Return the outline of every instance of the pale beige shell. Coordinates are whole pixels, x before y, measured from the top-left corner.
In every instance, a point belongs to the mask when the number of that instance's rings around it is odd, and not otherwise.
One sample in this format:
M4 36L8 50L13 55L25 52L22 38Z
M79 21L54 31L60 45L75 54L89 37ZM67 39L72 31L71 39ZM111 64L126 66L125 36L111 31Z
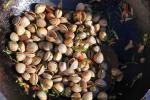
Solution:
M27 42L26 51L29 52L33 53L36 52L38 50L38 46L37 43L33 42L29 42L28 44Z
M55 14L56 18L60 18L62 15L62 10L61 9L57 9L55 12Z
M46 5L44 4L36 4L35 9L35 13L40 14L38 13L43 13L45 11L46 7Z
M91 75L92 76L90 71L86 71L82 73L82 80L86 82L87 82L91 79Z
M10 35L10 40L16 42L20 39L19 38L18 34L17 34L14 32L13 31Z
M103 62L104 58L103 54L101 53L103 52L99 52L95 54L94 57L94 61L99 64Z
M11 51L17 51L18 47L18 44L17 43L13 41L9 41L8 46Z
M93 96L92 92L87 92L83 94L82 99L83 100L93 100Z
M107 100L108 98L108 96L105 92L101 91L103 92L99 92L98 96L97 94L97 99L100 100Z
M19 61L23 61L26 57L25 53L19 52L17 52L16 55L16 60Z
M36 74L31 74L31 76L29 80L32 85L36 85L38 82L38 75Z
M15 28L16 32L19 36L24 34L25 30L24 26L18 25L16 25Z
M64 85L61 83L55 83L53 86L53 87L56 91L61 92L64 90Z
M27 17L23 16L20 20L20 25L24 27L27 27L30 23L30 21Z
M38 91L36 95L37 95L37 97L41 100L47 100L47 94L43 91Z
M46 25L46 21L45 20L41 18L37 18L36 21L37 28L38 27L45 27Z
M60 23L60 19L56 18L52 18L54 19L50 19L49 22L51 25L58 26Z
M44 79L42 82L43 88L46 89L51 89L53 85L53 81L48 79Z
M47 34L47 32L46 28L38 28L36 32L38 36L42 39L44 39Z
M71 89L72 91L77 93L82 91L82 90L79 84L74 84Z
M51 72L56 72L58 68L56 67L58 67L56 62L52 61L51 60L48 64L48 70Z
M22 74L23 80L24 78L27 82L30 78L31 77L29 73L24 73Z
M21 74L25 72L26 66L25 64L21 63L17 63L16 66L16 71Z

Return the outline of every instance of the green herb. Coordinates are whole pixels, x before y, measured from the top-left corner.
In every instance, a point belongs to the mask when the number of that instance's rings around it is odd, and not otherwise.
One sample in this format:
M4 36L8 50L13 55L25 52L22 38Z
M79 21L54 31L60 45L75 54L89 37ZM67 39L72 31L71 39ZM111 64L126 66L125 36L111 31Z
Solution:
M7 47L5 50L3 50L4 53L8 55L12 54L12 50L11 52Z
M143 39L143 44L146 45L149 39L149 35L148 34L144 34Z
M133 80L130 86L131 87L133 87L136 81L142 78L143 74L142 72L138 74L137 75Z

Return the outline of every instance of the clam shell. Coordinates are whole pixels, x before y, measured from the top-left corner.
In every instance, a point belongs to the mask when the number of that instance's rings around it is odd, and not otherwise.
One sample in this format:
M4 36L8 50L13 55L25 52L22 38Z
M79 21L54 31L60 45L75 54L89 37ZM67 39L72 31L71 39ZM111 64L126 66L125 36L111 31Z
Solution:
M25 30L24 26L18 25L15 26L16 33L20 36L24 34Z
M67 68L66 62L59 62L59 63L58 67L60 72L62 72L66 70Z
M92 76L90 71L86 71L82 73L82 80L86 82L87 82L91 79L91 75Z
M53 81L48 79L44 79L42 82L43 88L46 89L51 89L53 85Z
M75 84L74 84L71 89L72 91L77 93L82 91L82 90L80 86L81 85Z
M93 96L92 92L87 92L83 94L82 99L83 100L93 100Z
M30 23L30 21L27 17L23 16L20 20L20 25L24 27L27 27Z
M106 32L99 32L99 38L101 41L105 41L107 36Z
M45 20L41 18L37 18L36 21L37 28L38 27L45 27L46 25L46 21Z
M10 35L10 40L16 42L20 39L19 38L18 34L17 34L14 32L13 31Z
M67 48L67 50L65 54L65 55L70 56L71 56L73 52L72 48Z
M23 61L26 57L25 53L19 52L17 52L16 55L16 60L19 61Z
M61 91L62 93L64 89L64 85L61 83L55 83L53 86L54 90L55 90L61 93Z
M36 85L38 82L38 75L36 74L31 74L30 80L29 80L32 85Z
M26 65L30 65L32 62L32 58L30 57L26 57L23 61L24 64Z
M81 94L79 93L73 93L71 96L71 100L83 100L81 98Z
M58 37L56 32L52 30L50 30L47 35L46 38L47 41L51 42L55 42Z
M80 82L81 78L78 76L72 76L68 79L71 81L75 83L76 83Z
M29 73L23 73L22 76L24 80L28 81L30 78L31 77Z
M21 52L25 52L25 46L24 42L19 42L18 45L18 50Z
M53 54L49 51L48 51L44 54L43 61L51 61L53 57Z
M61 17L60 19L60 23L67 23L68 21L66 17Z
M42 39L44 39L47 34L47 32L46 28L38 28L36 32L38 36Z
M105 92L101 91L103 92L99 92L98 96L97 94L97 99L100 100L107 100L108 98L108 96Z
M66 53L67 49L66 45L64 44L60 44L58 47L58 51L63 54Z
M29 11L25 11L24 14L30 21L34 21L36 16L37 15L33 12Z
M38 45L34 42L29 42L28 44L27 42L26 51L29 52L33 53L36 52L38 49Z
M45 11L46 7L46 5L44 4L36 4L35 9L35 13L40 14L38 13L43 13Z
M77 69L78 65L78 60L77 60L74 58L73 58L69 61L70 67L70 69Z
M62 15L62 10L61 9L57 9L55 12L55 14L56 18L60 18Z
M52 18L54 19L50 19L49 22L51 25L58 26L60 23L60 19L56 18Z
M41 62L41 58L37 56L36 56L32 58L32 65L37 65Z
M37 97L41 100L47 100L47 94L43 91L38 91L36 95L37 95Z
M53 76L52 80L54 83L61 82L63 78L59 75L54 75L56 76Z
M102 53L100 52L99 52L95 54L94 57L94 61L99 64L103 62L104 58Z
M57 70L57 63L53 61L50 61L48 64L48 70L51 72L56 72Z
M45 71L45 66L43 64L39 64L36 69L36 73L39 75L43 74Z
M25 72L26 68L26 65L22 63L17 63L15 67L17 72L21 74Z
M34 67L30 66L29 66L26 68L26 72L29 73L35 73L36 71L36 69Z
M59 31L63 33L69 32L68 31L68 30L67 26L63 24L59 24L58 27Z
M56 52L53 58L55 61L60 61L62 57L62 53L58 52Z

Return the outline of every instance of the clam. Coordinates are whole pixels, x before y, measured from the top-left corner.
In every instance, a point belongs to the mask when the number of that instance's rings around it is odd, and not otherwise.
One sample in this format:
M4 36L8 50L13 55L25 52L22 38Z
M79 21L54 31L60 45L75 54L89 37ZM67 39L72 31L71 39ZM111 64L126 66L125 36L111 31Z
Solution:
M42 39L38 37L37 34L32 34L32 36L31 37L33 41L37 42L41 40Z
M93 96L92 92L87 92L83 94L82 99L83 100L93 100Z
M105 88L107 85L107 84L104 80L100 79L98 79L95 81L95 85L99 87Z
M37 15L33 12L25 11L24 14L30 21L34 21L36 16Z
M46 21L45 20L41 18L37 18L36 21L37 28L38 27L45 27L46 25Z
M93 47L93 51L95 52L99 52L100 51L100 47L97 45Z
M30 57L26 57L23 61L24 64L26 65L30 65L32 62L32 58Z
M43 91L38 91L36 95L37 95L37 97L41 100L47 100L47 94Z
M36 68L33 66L27 66L26 71L28 73L35 73L36 72Z
M88 21L92 20L92 14L89 12L87 12L86 15L86 19L84 20Z
M62 72L66 70L67 68L66 62L59 62L59 63L58 67L60 72Z
M41 14L37 14L37 18L45 19L46 16L45 13L39 13Z
M105 41L107 36L106 32L99 32L99 38L101 41Z
M114 79L119 82L123 79L123 73L117 68L112 68L111 71L112 79Z
M107 20L105 19L101 19L99 22L100 26L105 27L108 25Z
M21 63L17 63L15 67L16 67L16 71L21 74L25 72L26 66L25 64Z
M62 74L67 76L72 75L75 73L74 70L69 68L70 69L68 69L64 71L63 72Z
M81 98L81 94L79 93L73 93L71 96L71 100L83 100Z
M75 13L74 11L73 17L74 21L76 21L77 23L77 21L81 22L85 21L86 17L86 13L83 11L76 11Z
M83 91L82 90L79 84L74 84L71 88L72 91L76 93Z
M92 26L91 24L89 32L91 34L89 35L96 36L96 34L95 29L93 25Z
M101 31L100 30L100 24L95 24L94 26L95 32Z
M55 14L56 18L60 18L62 15L62 10L61 9L57 9L55 12Z
M36 54L38 57L43 58L45 53L43 50L38 50Z
M54 14L50 12L49 14L48 12L46 16L47 20L50 20L56 17L55 16Z
M13 41L9 41L8 46L11 51L17 51L18 47L18 44L17 43Z
M24 27L27 27L30 23L30 21L27 17L23 16L20 20L20 25Z
M59 24L58 27L58 28L61 33L65 33L69 31L68 30L67 26L63 24Z
M50 24L47 28L48 32L56 28L55 26L51 25Z
M66 45L64 44L60 44L58 47L58 51L63 54L66 53L67 49Z
M51 61L53 57L53 54L49 51L48 51L44 54L43 61Z
M60 19L56 18L52 18L54 19L50 19L49 22L51 25L58 26L60 23Z
M66 17L61 17L60 19L60 23L67 23L68 21Z
M46 7L46 5L44 4L36 4L35 9L35 13L40 14L38 13L43 13L45 11Z
M24 26L18 25L15 26L16 33L20 36L24 34L25 30Z
M34 24L31 24L27 26L27 30L31 32L31 33L35 33L37 28Z
M31 34L30 31L26 30L25 31L24 36L28 37L26 38L31 38Z
M102 52L99 52L95 54L93 59L94 59L95 62L99 64L103 62L104 58Z
M45 66L43 64L39 64L36 69L36 73L39 75L43 74L45 71Z
M72 92L70 87L67 87L66 89L65 87L64 96L69 97L71 96L71 92Z
M20 21L21 17L19 16L15 16L12 20L12 24L15 25L19 25L20 23Z
M65 33L65 38L67 39L68 38L72 39L76 36L75 35L73 32L69 32L69 31Z
M80 82L81 78L78 76L70 76L69 80L73 82L74 83L76 83Z
M38 82L38 75L36 74L31 74L31 76L29 80L32 85L36 85Z
M55 42L58 37L57 33L55 31L51 30L49 31L48 32L48 33L46 37L46 40L50 42Z
M85 4L83 3L78 3L76 6L76 11L81 10L79 11L83 11L85 8Z
M29 52L33 53L36 52L38 49L38 45L34 42L29 42L28 44L27 42L26 51Z
M23 73L22 76L24 80L28 81L30 78L31 77L29 73L25 72L27 73Z
M48 73L44 73L42 74L43 78L51 80L52 79L52 75L51 75Z
M65 55L70 56L71 56L73 52L72 48L67 48L67 50L65 54Z
M13 31L10 35L10 40L16 42L20 39L19 38L18 34L17 34L14 32Z
M68 38L64 40L64 44L68 47L72 47L73 45L73 40L70 38ZM66 52L67 52L67 51L66 50Z
M57 63L53 61L50 61L48 64L48 70L51 72L56 72L57 70Z
M91 37L88 37L86 41L88 42L86 43L89 43L91 45L96 44L96 40L93 36L89 36Z
M93 22L90 20L86 21L84 23L86 27L88 27L92 26Z
M77 69L78 65L78 60L74 58L73 58L71 59L70 59L68 63L71 70L72 69Z
M60 52L56 52L54 55L53 59L56 61L60 61L62 57L62 53Z
M35 53L27 52L25 52L27 58L28 57L34 57L35 55Z
M77 25L75 24L71 24L68 26L68 30L71 32L75 32L77 29Z
M44 79L42 82L43 89L47 89L45 90L50 89L51 89L53 85L53 81L48 79Z
M88 85L87 87L87 82L83 81L82 82L81 80L80 85L82 89L83 90L87 89Z
M25 53L19 52L17 52L16 55L16 60L19 61L23 61L26 57Z
M86 71L82 73L82 80L86 82L87 82L91 79L92 75L90 71Z
M53 85L53 89L59 93L63 92L64 88L64 85L61 83L56 83Z
M56 83L61 82L63 78L61 77L63 76L58 75L54 75L52 79L53 82Z
M42 39L44 39L47 34L47 32L46 28L38 28L36 32L38 36Z
M105 78L106 74L105 70L100 69L97 74L98 78L103 79Z
M103 91L99 92L99 94L97 95L97 99L100 100L107 100L108 99L108 95L104 92Z
M79 38L84 39L88 36L87 35L85 32L81 32L80 34L79 32Z

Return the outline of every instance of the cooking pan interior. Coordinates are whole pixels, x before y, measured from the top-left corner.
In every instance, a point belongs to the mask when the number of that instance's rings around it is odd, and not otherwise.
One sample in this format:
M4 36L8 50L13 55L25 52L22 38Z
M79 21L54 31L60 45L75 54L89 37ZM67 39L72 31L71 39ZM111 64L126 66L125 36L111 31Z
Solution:
M137 26L136 20L135 19L130 21L126 23L121 23L119 18L116 14L117 10L118 10L117 5L119 4L120 0L113 2L113 0L102 0L102 2L100 3L96 3L98 2L93 3L93 7L98 11L102 9L105 9L111 17L110 18L110 24L113 29L118 33L119 40L118 40L116 45L112 47L114 48L113 49L118 58L120 62L124 62L123 63L131 60L133 53L134 55L135 50L132 49L127 52L124 51L124 47L128 42L129 40L133 40L133 42L135 45L139 43L141 39L142 35L140 30ZM48 4L57 5L59 1L57 0L14 0L7 10L2 10L0 18L1 23L0 24L1 29L0 32L3 33L1 37L0 36L1 46L1 53L4 48L5 48L7 44L6 42L8 38L7 38L9 34L8 34L13 28L9 25L11 25L11 21L12 17L20 14L22 11L27 10L34 10L34 5L37 3L44 3ZM131 99L126 99L130 97L129 92L131 89L125 86L128 82L129 84L133 78L133 76L136 76L138 72L139 73L141 69L140 65L132 64L130 68L129 69L124 71L125 77L122 83L117 83L118 86L117 86L113 92L121 92L125 94L126 95L120 96L119 96L118 100L131 100ZM10 69L12 67L7 67L12 65L11 61L7 56L2 53L0 58L3 62L2 66L6 66L6 74L9 74L8 79L12 79L11 78L13 74ZM78 0L62 0L63 2L63 9L66 9L73 10L78 2L81 2ZM13 95L20 92L21 90L18 91L19 87L15 85L17 84L12 83L14 87L17 87L16 90ZM18 98L24 98L21 100L27 100L28 96L21 95L20 97L18 94ZM60 100L58 99L62 100L62 99L66 100L68 98L61 98L63 97L57 98L55 97L51 99L54 100L52 99ZM8 97L10 98L12 98L8 100L18 100L16 95L13 97ZM0 2L2 4L7 2L4 0ZM87 2L89 0L83 0L83 2ZM1 5L0 7L0 11L2 9ZM116 64L116 66L119 66L119 64ZM9 17L11 16L9 15L13 15L13 16ZM142 92L142 94L140 96L144 94ZM137 99L133 99L132 100L136 100ZM32 99L30 98L29 98L30 100ZM13 81L15 80L10 80Z

